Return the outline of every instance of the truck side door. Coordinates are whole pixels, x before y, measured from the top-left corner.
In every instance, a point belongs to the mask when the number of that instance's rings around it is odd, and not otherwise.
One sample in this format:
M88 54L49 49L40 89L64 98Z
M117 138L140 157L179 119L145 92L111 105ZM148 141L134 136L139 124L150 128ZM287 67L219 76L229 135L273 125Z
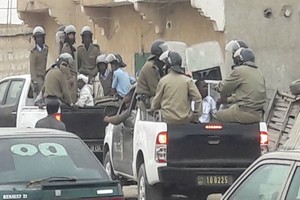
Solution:
M113 145L112 158L114 165L115 170L129 175L133 175L132 163L133 161L133 139L134 127L136 110L135 109L136 103L136 99L134 95L130 107L130 117L128 118L123 122L118 125L114 126L113 135ZM121 108L121 110L123 106L122 104Z
M9 80L1 82L0 85L0 127L16 127L17 112L18 106L19 101L22 90L23 89L24 81L23 79L12 79L14 80Z

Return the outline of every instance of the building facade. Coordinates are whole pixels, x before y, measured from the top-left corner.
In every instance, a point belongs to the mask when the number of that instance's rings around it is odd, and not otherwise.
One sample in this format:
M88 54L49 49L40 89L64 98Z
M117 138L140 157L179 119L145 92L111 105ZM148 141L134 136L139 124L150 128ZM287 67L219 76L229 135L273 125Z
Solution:
M229 40L237 38L246 41L255 53L258 66L262 69L265 75L268 89L282 89L287 90L290 82L300 77L300 70L297 70L300 61L297 55L300 53L298 36L300 32L300 5L297 0L282 1L278 0L267 0L263 1L255 0L249 1L239 0L131 0L27 0L18 0L17 9L20 17L31 28L37 25L44 26L46 33L46 42L50 49L48 66L57 58L57 46L55 42L55 33L60 25L74 24L77 29L77 45L81 44L80 31L83 26L88 25L92 27L94 32L94 42L99 43L102 53L120 53L128 66L127 71L133 75L137 68L138 59L149 52L151 44L154 40L159 38L170 41L182 41L189 45L207 41L218 41L222 49ZM222 67L223 78L227 76L230 72L231 55L224 53L225 63Z
M22 25L0 25L0 79L9 76L22 74L29 73L29 52L33 42L32 37L32 30L26 26Z

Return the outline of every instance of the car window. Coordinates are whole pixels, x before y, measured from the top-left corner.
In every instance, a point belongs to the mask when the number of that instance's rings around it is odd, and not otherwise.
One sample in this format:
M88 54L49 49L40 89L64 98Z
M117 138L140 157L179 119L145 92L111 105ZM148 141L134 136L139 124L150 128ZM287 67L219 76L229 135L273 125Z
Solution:
M232 200L252 200L256 199L263 200L275 200L278 194L282 188L285 183L290 169L290 165L270 164L266 164L257 168L238 188L231 196L229 199Z
M293 178L289 187L289 189L287 195L286 200L300 200L300 167L297 167L297 168L293 176Z
M23 80L15 80L10 82L12 83L10 84L7 96L6 95L5 105L14 105L18 102L23 86Z
M8 84L8 81L7 81L0 83L0 105L3 103L5 92L7 88Z
M6 139L0 140L0 184L12 182L25 182L52 177L75 177L78 181L82 180L93 179L109 180L109 179L102 166L97 160L90 150L78 139L72 138L50 138L45 137L41 138L28 138Z

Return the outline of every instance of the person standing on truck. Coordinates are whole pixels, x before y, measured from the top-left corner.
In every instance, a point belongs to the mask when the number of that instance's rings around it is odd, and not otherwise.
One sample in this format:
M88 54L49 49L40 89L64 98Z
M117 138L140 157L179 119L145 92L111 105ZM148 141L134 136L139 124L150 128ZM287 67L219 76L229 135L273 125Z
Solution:
M67 104L72 106L73 105L70 93L70 89L68 86L66 72L68 71L70 60L69 54L66 53L59 55L57 63L50 68L47 72L45 79L44 90L45 88L44 95L45 99L55 97Z
M89 78L86 76L82 74L79 74L77 77L78 83L78 87L80 91L78 99L76 103L74 104L80 107L90 106L94 106L93 94L93 90L92 85L88 84L88 82Z
M164 53L167 57L167 59L162 59L166 61L166 65L170 67L170 72L160 80L157 86L156 94L152 102L151 110L161 109L162 117L165 122L169 124L184 124L192 122L199 118L199 113L201 100L201 96L195 84L191 78L185 75L184 69L181 67L182 63L182 59L180 55L176 52L169 51ZM192 112L191 106L191 101L195 101L194 110Z
M150 101L151 98L155 96L157 85L159 81L165 74L163 70L163 68L165 64L159 58L163 52L167 51L168 47L167 48L167 43L164 41L159 39L159 40L154 41L151 46L151 54L139 73L139 77L137 81L137 91L139 103L139 107L143 110L150 107L151 102Z
M126 64L123 61L121 56L118 54L110 54L106 57L106 61L111 64L111 67L113 72L112 89L112 93L118 97L119 99L123 99L123 98L129 91L132 86L135 82L135 79L128 74L124 69L125 66L126 68Z
M66 127L64 123L58 120L55 116L59 109L59 101L58 99L54 97L55 98L48 98L46 102L46 108L48 116L39 120L35 125L35 128L46 128L55 129L59 130L66 131Z
M62 48L61 53L69 53L72 57L74 60L73 64L71 66L72 71L76 72L77 73L78 71L77 66L77 62L76 64L77 59L76 48L75 49L74 45L76 41L76 27L75 29L74 25L69 25L65 27L64 31L66 35L65 42Z
M262 121L263 115L263 108L266 101L266 91L265 80L262 72L255 63L255 56L252 50L248 48L239 48L235 53L233 57L235 66L230 76L226 79L219 83L220 84L216 87L216 91L220 92L221 97L218 101L223 104L232 103L230 107L224 110L220 110L214 113L213 114L214 119L221 122L235 122L239 123L248 124Z
M66 38L64 30L65 28L65 26L60 26L62 27L59 27L58 31L57 31L55 36L56 42L58 45L58 55L62 54L61 53L62 48L65 42L65 38Z
M111 96L112 92L112 80L113 76L111 71L108 68L108 63L105 58L106 58L106 55L104 54L97 56L96 62L98 73L95 78L94 87L94 98L97 99L98 99L104 96Z
M93 42L92 38L93 34L90 27L88 26L84 26L81 31L82 43L82 44L78 46L77 51L77 61L78 71L79 73L89 77L89 82L92 83L94 78L97 74L98 71L96 65L96 59L100 54L100 49L99 45L95 44L93 44Z
M35 41L35 47L31 50L30 55L30 71L31 77L34 93L35 99L41 90L44 83L46 70L47 61L48 53L48 47L45 43L45 33L44 29L40 26L38 26L34 28L33 33L33 37Z

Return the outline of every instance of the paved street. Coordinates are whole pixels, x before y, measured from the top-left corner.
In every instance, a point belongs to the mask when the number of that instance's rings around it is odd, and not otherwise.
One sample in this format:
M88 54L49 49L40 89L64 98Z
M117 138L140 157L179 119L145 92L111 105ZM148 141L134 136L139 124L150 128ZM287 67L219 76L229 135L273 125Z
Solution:
M123 190L126 200L136 200L137 194L137 186L135 185L131 185L133 186L124 186ZM182 196L174 196L173 195L172 200L188 200L188 199ZM216 200L220 199L218 198L214 196L215 197L209 198L207 199L209 200Z

